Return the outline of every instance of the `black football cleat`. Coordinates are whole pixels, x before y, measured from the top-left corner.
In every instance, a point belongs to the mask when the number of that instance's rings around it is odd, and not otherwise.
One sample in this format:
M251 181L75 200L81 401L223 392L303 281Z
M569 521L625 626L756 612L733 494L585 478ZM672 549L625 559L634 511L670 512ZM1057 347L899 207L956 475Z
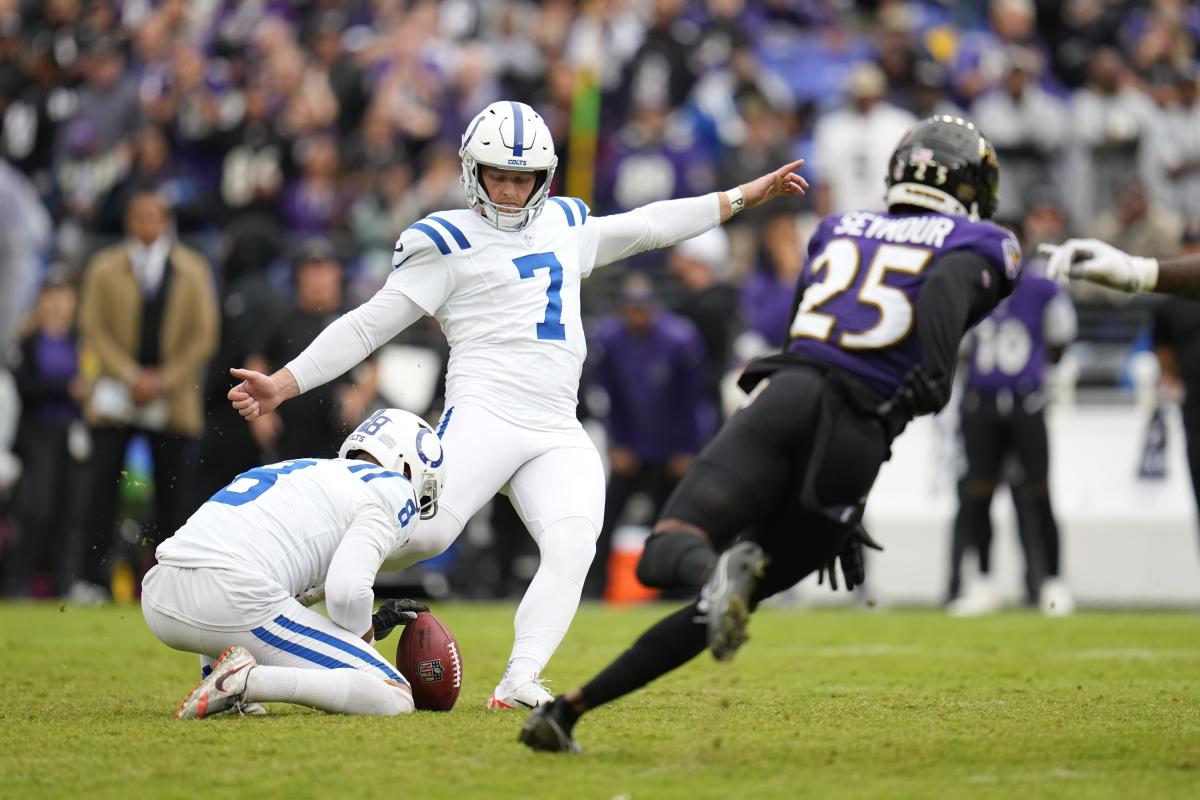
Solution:
M573 721L567 721L565 714L566 701L560 696L550 703L537 708L528 716L520 732L518 740L533 750L545 752L578 753L583 750L572 736Z
M746 629L750 615L751 597L769 562L768 558L760 546L752 542L739 542L724 552L717 561L712 575L701 590L699 607L707 616L709 648L717 660L728 662L748 639Z

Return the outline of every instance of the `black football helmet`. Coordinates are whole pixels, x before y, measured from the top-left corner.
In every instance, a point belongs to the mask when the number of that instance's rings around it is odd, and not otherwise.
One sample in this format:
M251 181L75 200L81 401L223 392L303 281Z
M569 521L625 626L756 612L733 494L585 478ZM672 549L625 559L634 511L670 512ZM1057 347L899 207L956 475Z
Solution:
M886 203L889 208L902 205L915 206L939 212L986 219L992 217L996 209L999 184L998 161L994 147L971 122L955 116L940 115L925 119L907 133L891 157L887 179Z

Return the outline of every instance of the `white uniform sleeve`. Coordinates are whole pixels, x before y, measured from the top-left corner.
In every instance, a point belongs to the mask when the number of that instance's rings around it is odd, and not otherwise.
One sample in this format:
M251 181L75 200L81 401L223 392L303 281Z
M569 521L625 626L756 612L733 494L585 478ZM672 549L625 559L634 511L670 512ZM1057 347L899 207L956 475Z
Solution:
M580 250L580 264L585 277L594 266L603 266L644 251L669 247L720 225L720 205L717 192L701 196L655 202L629 212L601 217L589 217L583 228Z
M425 315L436 311L448 296L451 288L450 272L431 240L419 231L405 230L397 243L392 272L384 286L367 302L330 324L311 344L286 366L295 378L300 392L306 392L339 376L360 363L378 348Z
M382 506L370 504L364 506L357 515L334 554L326 578L326 607L330 618L341 627L356 635L362 635L370 627L374 597L372 589L377 571L396 540L395 527L390 514Z
M1072 299L1066 291L1058 290L1045 308L1043 326L1046 343L1052 347L1064 347L1076 338L1077 332L1077 317Z

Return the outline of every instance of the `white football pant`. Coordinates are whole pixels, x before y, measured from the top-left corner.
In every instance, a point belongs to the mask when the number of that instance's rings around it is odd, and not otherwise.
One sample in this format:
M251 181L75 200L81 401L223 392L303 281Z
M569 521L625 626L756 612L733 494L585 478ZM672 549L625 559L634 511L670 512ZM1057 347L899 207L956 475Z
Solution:
M446 410L438 427L446 456L446 483L435 518L421 521L411 538L389 556L386 569L401 569L442 553L460 535L467 521L498 493L505 493L540 549L540 565L516 613L515 642L503 682L512 689L540 674L562 640L577 610L584 580L592 561L603 517L605 481L601 459L592 441L578 423L560 430L544 431L521 427L497 417L482 407L460 404Z
M155 608L157 598L170 598L170 605L192 618L206 618L206 609L227 606L229 597L236 594L236 585L222 586L235 576L222 575L227 571L158 565L148 573L143 584L142 611L148 627L161 642L175 649L215 659L231 645L240 645L253 655L258 664L249 674L244 702L291 702L335 713L390 716L414 710L407 680L371 646L325 617L289 599L281 601L266 621L237 630L218 630L171 616Z

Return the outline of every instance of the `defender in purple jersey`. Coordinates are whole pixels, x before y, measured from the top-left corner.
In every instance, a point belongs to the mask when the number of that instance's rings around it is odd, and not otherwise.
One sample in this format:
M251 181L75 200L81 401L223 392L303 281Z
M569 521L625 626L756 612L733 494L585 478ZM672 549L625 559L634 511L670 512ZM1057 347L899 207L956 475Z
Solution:
M1032 602L1039 602L1045 614L1068 615L1074 606L1069 592L1059 577L1059 535L1048 492L1049 450L1044 411L1046 403L1043 387L1047 362L1055 362L1076 333L1075 311L1069 296L1053 281L1026 274L1018 283L1012 295L970 333L966 364L968 369L961 407L960 425L967 470L959 485L959 508L953 528L949 611L967 617L998 609L998 597L989 580L992 531L990 509L996 486L1003 480L1010 481L1027 569L1027 591ZM960 596L961 561L968 548L977 551L980 575Z
M893 154L886 180L888 213L853 212L828 217L813 236L793 303L790 337L782 351L749 364L740 382L750 396L702 452L666 504L637 568L640 581L656 587L700 589L699 598L655 625L594 679L529 716L520 739L533 749L566 752L578 750L571 731L582 713L630 692L686 662L708 647L718 659L730 659L746 638L747 619L758 603L817 570L827 571L832 584L837 561L848 587L864 581L863 545L871 542L859 523L864 502L893 440L914 416L934 412L947 402L961 336L1009 294L1020 267L1020 251L1012 235L986 221L995 208L999 172L993 147L973 125L955 117L933 117L911 129Z

